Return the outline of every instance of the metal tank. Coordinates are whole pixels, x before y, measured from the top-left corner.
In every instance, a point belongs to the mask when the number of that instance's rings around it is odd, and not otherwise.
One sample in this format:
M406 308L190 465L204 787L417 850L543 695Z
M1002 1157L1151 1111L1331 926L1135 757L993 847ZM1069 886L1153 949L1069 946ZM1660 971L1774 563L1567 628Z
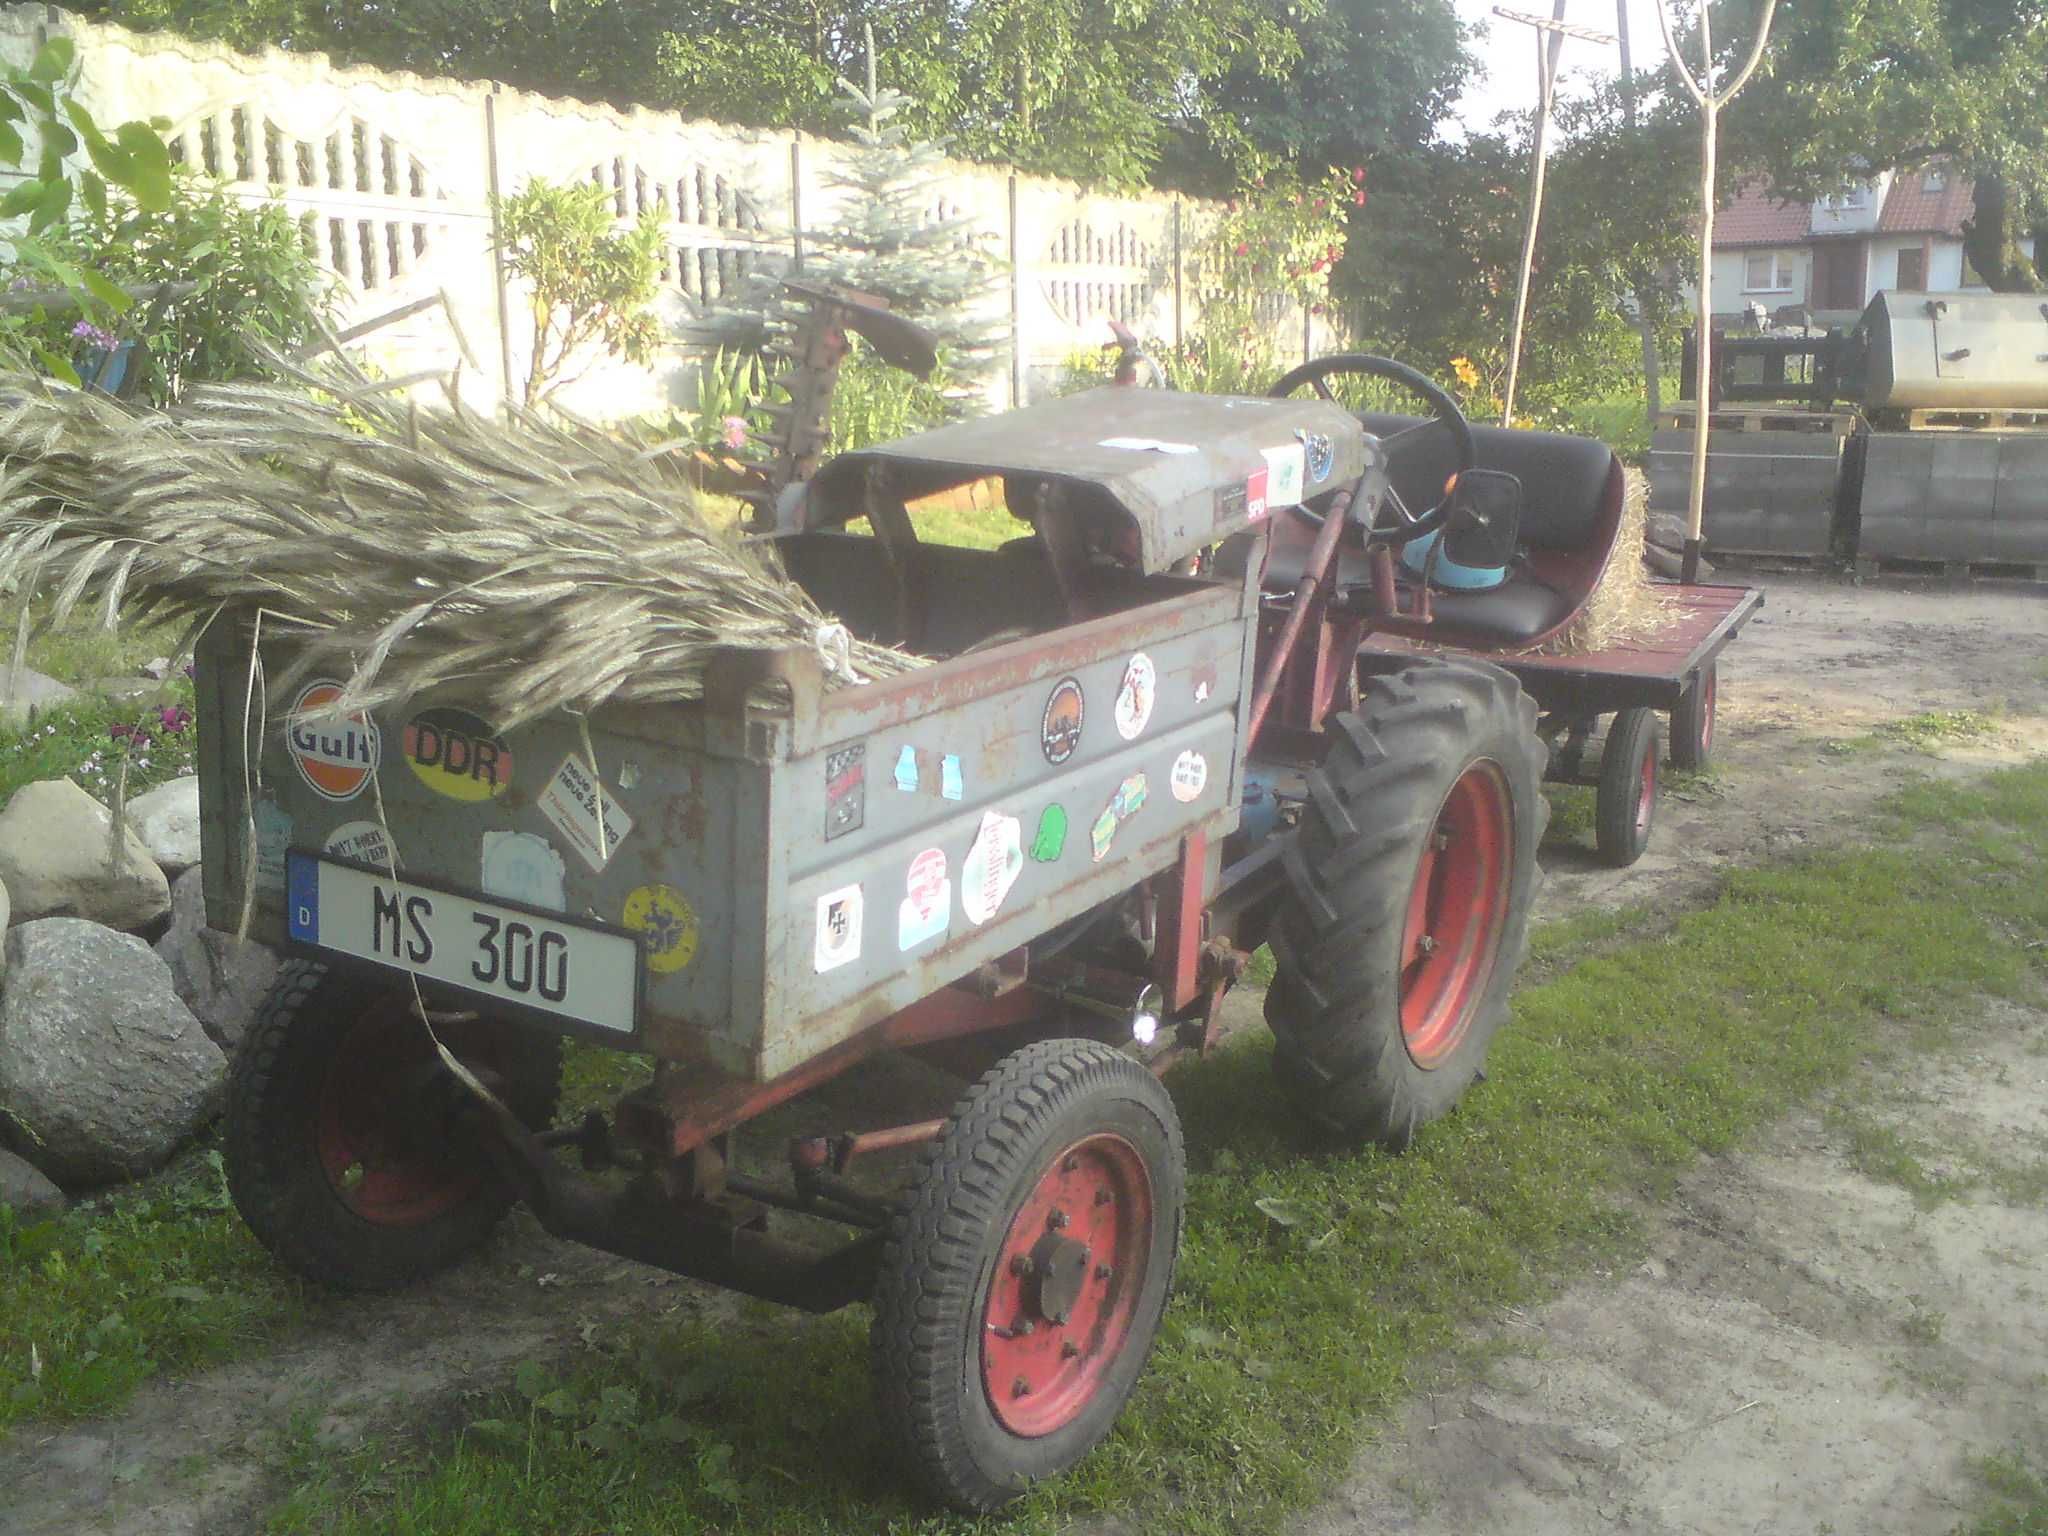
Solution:
M1860 323L1862 376L1849 382L1867 412L1877 413L1929 408L1985 410L2048 410L2048 298L2040 294L1884 291L1871 302Z

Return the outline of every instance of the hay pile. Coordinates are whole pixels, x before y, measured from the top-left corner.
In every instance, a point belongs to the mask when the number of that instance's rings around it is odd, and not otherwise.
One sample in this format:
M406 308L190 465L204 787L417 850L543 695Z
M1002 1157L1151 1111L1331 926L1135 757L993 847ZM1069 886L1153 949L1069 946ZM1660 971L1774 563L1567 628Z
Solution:
M509 425L462 410L426 410L394 400L357 373L197 389L173 415L136 413L104 397L0 373L0 587L22 601L53 593L52 624L90 603L110 628L121 615L204 623L223 608L261 609L266 634L286 625L303 649L298 671L323 662L350 675L340 710L380 706L446 685L507 728L559 708L586 711L611 701L661 703L700 696L704 664L717 648L818 647L835 685L902 672L917 659L852 640L785 575L771 552L704 518L674 455L637 451L601 434L526 417Z
M1638 469L1624 468L1624 498L1620 524L1609 563L1594 593L1570 627L1538 650L1541 655L1579 654L1652 639L1672 621L1664 595L1650 580L1642 559L1649 493L1648 480Z

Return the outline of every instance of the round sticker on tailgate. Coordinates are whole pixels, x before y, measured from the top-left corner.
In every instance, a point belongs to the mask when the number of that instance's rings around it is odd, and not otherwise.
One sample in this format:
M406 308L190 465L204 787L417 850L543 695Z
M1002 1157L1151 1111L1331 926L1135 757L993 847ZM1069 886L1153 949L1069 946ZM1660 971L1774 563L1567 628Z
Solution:
M636 887L625 900L621 924L639 933L648 968L658 973L670 973L686 967L694 957L699 943L699 924L695 912L681 892L665 883Z
M421 711L406 724L403 733L404 756L416 776L434 792L459 801L479 802L497 797L511 784L514 757L509 746L483 719L462 709L438 707Z
M1046 700L1041 719L1041 747L1046 760L1053 765L1063 764L1072 757L1080 742L1085 716L1085 698L1077 678L1067 677L1058 682Z
M379 764L381 745L378 726L366 712L360 711L344 716L322 712L342 696L342 684L331 680L316 680L305 685L294 702L287 731L288 747L306 783L324 798L342 802L353 798L366 786Z

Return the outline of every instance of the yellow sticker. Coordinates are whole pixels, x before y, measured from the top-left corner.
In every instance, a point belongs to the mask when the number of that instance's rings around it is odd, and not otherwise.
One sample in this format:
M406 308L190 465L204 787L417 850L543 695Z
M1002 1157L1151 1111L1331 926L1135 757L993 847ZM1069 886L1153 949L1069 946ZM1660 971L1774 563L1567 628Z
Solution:
M641 934L647 966L657 973L673 973L688 965L697 951L700 931L696 914L682 893L666 883L637 887L626 897L621 921L624 926Z

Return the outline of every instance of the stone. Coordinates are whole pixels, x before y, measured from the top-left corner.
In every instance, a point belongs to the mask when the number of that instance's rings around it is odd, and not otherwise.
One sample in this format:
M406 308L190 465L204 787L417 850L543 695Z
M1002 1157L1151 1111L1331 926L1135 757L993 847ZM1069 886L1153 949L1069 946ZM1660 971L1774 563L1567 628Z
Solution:
M282 960L268 946L208 926L202 887L202 869L196 866L183 872L173 883L170 928L154 947L169 969L177 994L196 1016L206 1033L230 1058L270 990Z
M142 665L141 671L143 676L159 683L169 675L173 660L166 655L153 658Z
M6 977L0 989L0 1106L35 1139L38 1166L62 1186L75 1189L139 1177L161 1166L219 1105L225 1090L228 1062L175 992L167 966L139 939L78 918L56 917L18 924L6 936Z
M93 691L112 701L122 703L140 703L155 699L162 690L162 684L158 681L143 677L129 678L104 678L92 685Z
M61 1213L66 1207L67 1201L62 1191L26 1159L0 1147L0 1205L11 1206L19 1219L36 1219Z
M145 927L169 909L168 880L132 827L124 827L122 843L111 862L108 857L110 815L106 808L67 778L28 784L15 793L0 814L0 881L8 890L16 923L54 916L75 917L121 929Z
M198 864L201 856L199 782L196 776L187 775L168 782L133 799L128 806L129 822L155 861L170 878Z
M58 680L28 668L22 669L13 687L9 687L10 668L0 663L0 719L10 724L19 724L48 706L75 697L76 690Z

